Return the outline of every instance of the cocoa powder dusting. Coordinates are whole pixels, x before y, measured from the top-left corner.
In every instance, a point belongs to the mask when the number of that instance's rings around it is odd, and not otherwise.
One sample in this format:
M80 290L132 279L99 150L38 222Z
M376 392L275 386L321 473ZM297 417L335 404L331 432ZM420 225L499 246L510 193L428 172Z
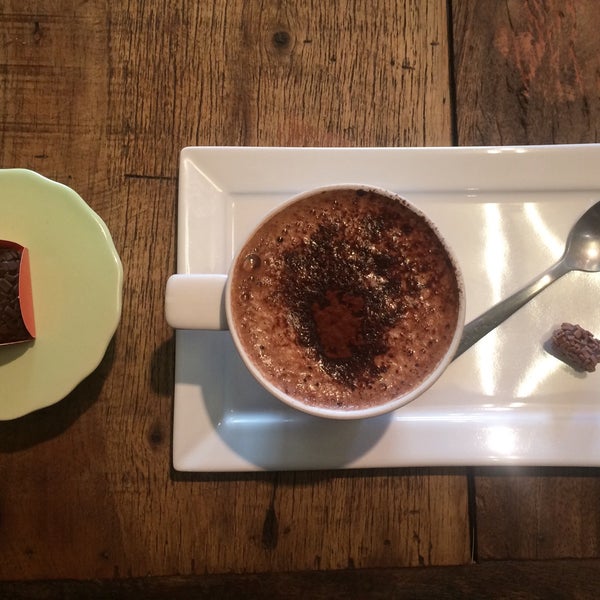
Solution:
M414 282L410 281L410 269L393 264L387 251L387 242L381 234L382 225L378 217L367 216L356 237L346 236L346 224L319 225L309 243L285 253L282 283L284 298L295 326L299 343L311 352L324 371L337 381L354 389L361 379L366 384L387 368L375 362L375 357L385 354L390 349L384 332L401 316L403 309L401 281L407 281L407 287L416 288Z

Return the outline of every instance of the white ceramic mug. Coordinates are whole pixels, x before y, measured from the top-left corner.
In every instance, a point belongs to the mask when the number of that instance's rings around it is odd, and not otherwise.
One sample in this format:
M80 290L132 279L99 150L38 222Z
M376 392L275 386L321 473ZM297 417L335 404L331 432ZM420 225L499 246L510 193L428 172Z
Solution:
M420 211L398 195L372 186L352 185L329 186L305 192L288 200L266 215L250 235L249 239L275 215L294 203L325 191L346 190L367 190L401 202L425 221L441 242L453 266L458 288L458 316L451 342L442 359L429 374L409 391L389 401L359 409L349 410L306 404L303 400L290 395L272 383L262 374L241 344L231 314L231 287L229 274L174 274L167 280L165 303L166 319L170 326L177 329L214 330L230 329L238 352L251 373L268 391L290 406L313 415L338 419L352 419L376 416L393 410L413 400L433 384L452 360L461 337L464 324L465 305L463 280L453 254L431 221ZM232 263L230 274L236 263L243 258L239 252Z

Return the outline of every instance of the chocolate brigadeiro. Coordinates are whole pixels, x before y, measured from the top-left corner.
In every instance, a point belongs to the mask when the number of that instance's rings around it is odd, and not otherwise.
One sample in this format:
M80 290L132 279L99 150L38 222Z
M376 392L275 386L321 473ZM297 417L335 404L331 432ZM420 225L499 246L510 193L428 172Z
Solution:
M593 372L600 361L600 340L596 339L592 333L575 324L563 323L560 327L553 332L551 340L553 353L558 358L562 360L578 371Z
M33 313L28 255L27 249L15 243L0 240L0 345L29 341L35 338L35 330L33 320Z

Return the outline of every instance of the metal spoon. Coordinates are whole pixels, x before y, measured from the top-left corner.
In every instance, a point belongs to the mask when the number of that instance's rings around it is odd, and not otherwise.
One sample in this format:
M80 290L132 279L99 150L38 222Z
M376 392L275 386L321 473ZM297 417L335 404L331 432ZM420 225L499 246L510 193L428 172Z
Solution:
M575 270L591 272L600 271L600 202L597 202L582 215L570 231L562 258L530 284L497 304L466 325L457 351L454 358L458 357L468 349L476 342L487 334L558 278L570 271Z

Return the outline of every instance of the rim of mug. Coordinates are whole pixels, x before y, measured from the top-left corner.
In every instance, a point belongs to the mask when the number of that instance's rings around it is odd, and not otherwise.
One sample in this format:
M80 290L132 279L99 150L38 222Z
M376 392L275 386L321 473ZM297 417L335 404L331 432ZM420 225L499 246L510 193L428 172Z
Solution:
M271 394L287 405L302 412L315 416L338 420L348 420L370 418L389 413L411 402L421 395L436 382L452 361L463 333L466 309L465 292L463 275L452 249L433 221L418 208L398 193L370 184L346 183L344 184L332 184L308 189L290 197L265 214L244 240L234 257L230 267L225 289L225 308L228 326L238 353L246 367L257 381ZM385 402L355 409L339 408L339 409L310 404L283 391L263 375L245 350L239 337L236 325L232 317L231 302L231 275L237 262L241 259L241 252L246 242L274 216L300 200L325 192L348 189L353 190L363 190L381 195L400 202L410 210L422 218L439 239L449 259L455 274L458 290L458 309L456 325L450 345L438 363L418 385L410 390Z

